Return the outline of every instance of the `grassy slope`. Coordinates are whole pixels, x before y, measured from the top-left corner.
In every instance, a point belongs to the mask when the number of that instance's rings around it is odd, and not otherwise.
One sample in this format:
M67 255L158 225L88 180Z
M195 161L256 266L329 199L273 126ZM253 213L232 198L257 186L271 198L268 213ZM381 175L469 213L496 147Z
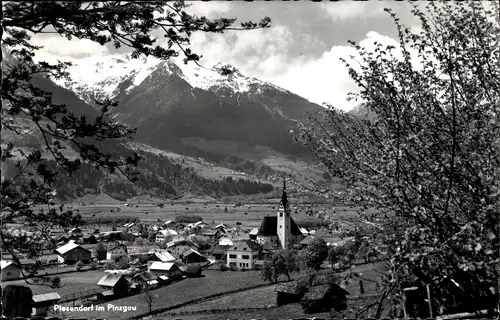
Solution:
M178 304L191 300L223 292L254 286L263 283L256 271L240 272L234 272L228 271L226 272L207 270L204 273L206 277L198 278L186 279L168 286L163 287L153 291L152 292L155 298L153 304L153 310ZM105 315L96 312L89 312L84 315L88 318L102 318L104 315L106 319L121 319L147 312L147 305L144 301L142 294L116 300L110 303L115 305L128 306L137 306L137 311L128 313L108 311ZM70 317L81 317L82 315L75 311Z

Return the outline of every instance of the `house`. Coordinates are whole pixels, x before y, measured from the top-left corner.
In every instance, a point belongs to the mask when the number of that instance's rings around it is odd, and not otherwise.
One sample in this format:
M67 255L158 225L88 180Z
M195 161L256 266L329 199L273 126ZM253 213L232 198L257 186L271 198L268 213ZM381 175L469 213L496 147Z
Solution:
M104 241L109 241L107 242L116 241L122 241L126 240L126 236L124 232L120 230L121 231L116 230L118 231L110 231L104 232L100 234L100 238Z
M167 262L173 262L177 259L175 257L170 254L167 250L155 249L151 249L148 254L150 255L150 258L148 260L152 261Z
M164 226L167 227L167 228L175 225L175 222L171 220L166 220L168 221L164 222Z
M200 235L206 237L213 243L218 243L219 238L223 236L222 235L225 233L221 230L217 230L203 230Z
M53 293L48 293L36 295L33 295L32 300L32 315L35 316L47 316L48 311L53 305L57 304L61 297L57 292L51 292Z
M187 239L183 238L178 238L180 239L175 239L167 243L167 248L172 255L178 258L180 258L182 253L188 249L192 248L193 249L198 249L198 245L191 241Z
M197 251L191 248L190 248L186 250L181 254L182 261L187 264L197 265L200 266L205 265L208 263L208 259L202 255Z
M199 221L195 223L194 223L193 227L195 228L199 228L199 229L207 227L209 225L205 222L203 221Z
M59 255L57 260L61 263L69 264L73 264L79 261L85 263L89 263L91 259L92 254L90 250L84 248L72 241L71 241L66 244L62 246L55 250L55 253Z
M245 240L236 242L233 246L229 247L227 251L227 266L231 268L244 269L254 269L254 264L258 258L258 254L262 247L257 243L253 241L249 240Z
M298 283L298 282L294 281L280 284L274 289L277 293L276 304L279 307L284 305L302 302L306 307L304 311L309 314L314 313L327 312L334 308L337 311L341 311L346 309L346 304L348 292L336 284L332 283L325 283L325 281L315 281L311 287L307 288L301 288Z
M222 223L217 225L212 229L219 230L223 230L224 232L225 233L228 227L224 224Z
M146 288L155 289L158 287L159 283L156 276L152 274L149 272L141 272L143 273L136 274L132 279L133 283L139 284L142 288Z
M332 308L339 312L345 310L347 307L347 296L349 293L338 285L330 284L321 284L323 285L312 286L307 292L301 299L302 303L305 307L304 312L307 314L326 312L330 311Z
M178 236L178 232L172 229L162 229L164 230L159 230L156 236L155 242L158 243L163 243L167 237L174 237Z
M179 278L182 276L182 272L176 264L171 262L153 262L149 267L149 272L156 276L165 276L172 280L175 279Z
M116 297L123 296L128 294L129 283L122 274L111 274L107 273L98 281L97 285L106 292L107 292L106 296L112 295Z
M127 256L128 254L127 246L123 244L118 243L112 245L107 249L106 258L107 260L111 260L116 258L118 257Z
M82 237L82 242L86 244L96 244L97 242L97 237L93 234L87 234Z
M21 268L16 264L12 261L2 260L0 261L1 273L1 281L6 281L10 280L19 279L21 276Z
M231 247L230 246L226 246L216 245L218 246L214 246L214 247L211 251L211 255L217 260L225 260L227 255L227 248Z
M303 235L307 237L309 234L310 236L310 230L309 232L306 228L300 227L299 229L302 233Z
M282 195L277 215L273 217L268 216L264 218L259 229L258 237L261 237L260 242L265 242L276 243L281 249L288 249L294 244L300 243L304 237L297 225L291 216L291 211L286 192L286 186L284 180Z
M240 241L242 241L250 239L248 236L249 235L242 235L238 233L240 232L233 232L235 233L228 234L224 236L219 239L218 244L222 246L233 246L235 242Z
M73 228L69 230L68 235L77 237L78 238L79 238L83 236L82 231L81 229L76 227L77 228Z
M306 237L299 243L302 248L303 248L311 244L314 239L316 239L316 237L311 235L310 235Z
M259 229L257 228L252 229L249 233L249 238L252 240L257 240L257 235L258 237Z
M185 274L188 278L192 278L201 277L202 270L201 266L197 265L185 265L178 268L183 272L184 276Z

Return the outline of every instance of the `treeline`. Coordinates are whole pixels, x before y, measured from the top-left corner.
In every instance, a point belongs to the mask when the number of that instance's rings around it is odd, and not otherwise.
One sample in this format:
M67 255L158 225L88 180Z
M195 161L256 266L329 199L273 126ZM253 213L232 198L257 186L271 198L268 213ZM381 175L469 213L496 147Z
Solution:
M273 169L269 166L261 163L257 163L234 155L210 152L196 148L197 147L187 146L181 143L179 143L172 146L172 151L194 158L202 158L211 163L219 165L236 171L248 173L260 178L266 178L272 175L282 175L283 173Z
M69 199L86 195L104 193L116 199L123 201L132 197L143 195L149 195L164 198L176 198L187 192L197 195L208 195L214 197L220 197L244 194L245 195L267 193L273 190L273 185L245 179L228 177L221 179L206 178L198 174L194 169L175 162L164 156L138 151L141 160L138 167L138 181L132 183L123 176L109 173L100 168L96 168L85 163L81 164L80 169L69 175L64 171L60 172L55 181L55 188L60 199ZM105 146L107 152L116 156L131 156L131 151L121 144L109 144ZM6 166L14 168L14 163ZM54 162L48 161L49 165L54 165ZM14 173L16 170L8 170Z

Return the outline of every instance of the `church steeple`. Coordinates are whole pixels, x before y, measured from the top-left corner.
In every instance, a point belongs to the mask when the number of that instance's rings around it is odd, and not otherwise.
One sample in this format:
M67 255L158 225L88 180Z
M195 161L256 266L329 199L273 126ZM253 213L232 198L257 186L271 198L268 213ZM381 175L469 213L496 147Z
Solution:
M286 180L283 180L283 190L281 200L281 205L285 208L289 207L288 206L288 201L286 191Z
M287 249L289 245L291 238L291 219L290 214L291 210L290 210L286 192L286 179L283 182L283 188L282 195L279 208L278 207L277 220L277 233L280 245L281 245L282 249Z

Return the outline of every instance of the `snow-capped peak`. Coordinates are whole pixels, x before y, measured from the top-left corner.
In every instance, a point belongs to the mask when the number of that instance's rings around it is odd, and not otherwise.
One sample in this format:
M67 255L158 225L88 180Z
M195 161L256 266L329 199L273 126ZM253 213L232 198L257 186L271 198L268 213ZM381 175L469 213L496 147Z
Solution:
M173 59L166 62L153 57L142 57L135 59L129 54L96 57L90 57L77 60L68 69L71 81L62 80L54 80L57 84L73 91L83 100L91 104L96 99L113 98L122 93L126 93L138 86L154 71L162 66L166 75L175 73L194 88L213 91L225 89L233 93L250 91L252 84L266 85L282 91L284 90L254 78L245 76L236 68L228 64L218 63L211 68L200 66L193 62L184 65L181 59Z

